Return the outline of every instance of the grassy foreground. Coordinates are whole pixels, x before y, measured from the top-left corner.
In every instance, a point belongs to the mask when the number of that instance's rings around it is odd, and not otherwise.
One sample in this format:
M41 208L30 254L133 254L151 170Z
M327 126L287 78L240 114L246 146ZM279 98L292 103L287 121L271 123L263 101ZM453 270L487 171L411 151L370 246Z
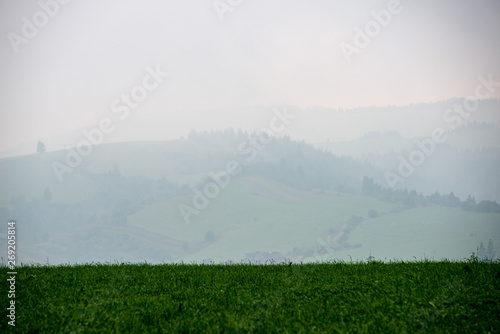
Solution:
M9 303L6 280L2 278L0 299L3 311L0 332L39 333L149 333L182 332L186 333L307 332L400 333L429 332L500 333L500 262L486 263L472 259L464 262L354 263L255 265L192 265L100 264L69 266L23 266L17 268L16 287L16 327L9 326L6 307ZM5 274L8 268L1 268Z

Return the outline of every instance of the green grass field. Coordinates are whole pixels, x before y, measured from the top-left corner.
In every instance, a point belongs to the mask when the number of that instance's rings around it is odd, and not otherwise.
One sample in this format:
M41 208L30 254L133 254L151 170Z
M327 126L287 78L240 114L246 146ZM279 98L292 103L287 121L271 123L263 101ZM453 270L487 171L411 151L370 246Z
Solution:
M302 332L335 333L345 332L360 333L413 333L417 332L482 333L498 333L500 329L500 262L486 263L471 259L461 262L328 263L318 264L242 265L198 265L98 264L71 266L23 266L17 268L16 287L16 327L7 324L7 282L2 280L0 298L4 314L0 332L35 333L246 333Z

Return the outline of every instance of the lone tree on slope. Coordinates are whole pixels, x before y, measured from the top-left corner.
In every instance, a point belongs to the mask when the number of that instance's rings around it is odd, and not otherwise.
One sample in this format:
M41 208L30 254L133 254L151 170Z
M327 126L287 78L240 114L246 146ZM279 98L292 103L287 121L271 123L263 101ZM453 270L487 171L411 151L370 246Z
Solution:
M45 144L39 140L37 146L37 153L44 153L46 150Z

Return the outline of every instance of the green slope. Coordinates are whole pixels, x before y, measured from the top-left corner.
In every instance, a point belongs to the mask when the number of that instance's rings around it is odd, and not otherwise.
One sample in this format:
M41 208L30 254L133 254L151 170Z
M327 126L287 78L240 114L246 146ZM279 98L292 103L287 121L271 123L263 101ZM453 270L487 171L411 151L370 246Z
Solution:
M210 230L216 239L201 249L191 249L192 255L184 258L185 261L199 261L208 257L216 261L231 259L238 261L244 258L246 253L261 251L277 251L290 257L294 248L314 249L321 245L326 246L319 254L300 257L302 261L334 259L366 259L371 251L379 259L408 259L428 257L456 259L468 257L481 241L486 244L490 238L496 246L500 243L500 214L492 214L465 212L459 209L434 206L401 211L397 204L387 203L370 198L348 194L332 193L321 194L297 190L272 181L256 177L241 177L235 179L196 216L192 215L191 224L186 224L178 209L179 203L190 204L194 195L174 198L150 206L128 218L129 223L156 233L184 241L186 248L192 243L203 241ZM362 216L367 219L349 231L342 228L352 215ZM381 217L368 219L366 214L372 209L380 213ZM348 240L342 243L334 241L343 233Z
M458 208L451 208L435 206L416 208L362 222L350 235L350 240L355 243L362 243L365 249L371 249L373 255L377 259L385 260L398 259L422 259L426 258L438 260L445 258L450 259L461 259L469 257L472 252L477 252L477 248L482 241L485 246L490 238L497 248L500 243L500 214L486 213L466 212ZM356 258L364 256L363 250L354 249L349 252L340 252L339 257L343 259L348 258L348 254Z
M94 193L97 185L82 173L76 172L80 169L93 173L107 173L117 166L124 177L143 176L156 180L164 176L169 180L182 184L190 183L200 179L202 175L182 172L185 166L180 165L176 159L184 151L194 152L192 147L186 141L172 141L170 142L138 142L107 144L92 147L92 152L87 156L82 156L81 163L70 172L61 174L63 180L59 180L54 170L53 164L67 165L67 150L0 159L0 206L8 206L12 196L24 196L28 199L41 197L46 187L51 189L53 202L76 202L90 198Z
M54 152L17 157L0 159L0 206L8 207L12 196L24 196L27 200L33 197L40 198L46 188L50 188L53 202L76 202L87 199L93 195L96 185L87 177L81 174L72 172L64 174L61 183L58 179L52 167L53 162L64 162L65 156L65 151Z

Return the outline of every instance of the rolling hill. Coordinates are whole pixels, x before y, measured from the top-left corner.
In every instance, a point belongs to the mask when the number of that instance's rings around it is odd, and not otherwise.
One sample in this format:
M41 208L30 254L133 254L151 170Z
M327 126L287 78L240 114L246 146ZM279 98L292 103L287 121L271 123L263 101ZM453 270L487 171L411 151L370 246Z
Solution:
M487 245L490 239L496 250L500 242L500 213L463 211L460 207L450 207L431 204L410 206L399 201L385 201L361 194L361 184L365 174L382 181L382 171L368 164L345 157L338 157L302 142L294 142L287 138L276 139L250 159L250 145L239 151L238 146L249 143L248 134L231 131L220 133L191 134L190 138L167 142L142 142L107 144L96 147L69 173L64 174L61 183L54 171L54 162L65 163L68 152L62 151L0 159L0 220L17 219L19 258L22 262L49 263L122 261L129 262L202 262L242 261L259 262L288 259L299 262L339 259L366 260L370 254L379 260L443 259L462 259L477 251L480 244ZM240 173L231 177L228 185L212 191L204 203L195 204L194 199L213 180L211 175L222 172L229 161L236 161L241 169ZM181 208L191 207L188 220L181 212Z
M399 204L383 202L369 197L335 192L320 193L294 189L269 180L255 177L242 177L234 181L189 224L185 223L177 208L180 203L189 203L193 194L166 200L144 209L129 217L129 224L185 242L185 247L207 239L207 235L214 235L213 240L205 247L184 258L186 262L210 259L216 262L232 259L238 261L250 253L265 252L278 252L288 259L298 261L310 261L340 259L345 260L366 260L371 252L374 257L381 260L410 259L450 259L467 258L482 243L486 244L491 238L494 245L500 244L499 213L464 213L461 209L435 206L421 208L405 209ZM348 225L353 216L359 217L360 222ZM370 209L377 213L378 217L369 218Z

